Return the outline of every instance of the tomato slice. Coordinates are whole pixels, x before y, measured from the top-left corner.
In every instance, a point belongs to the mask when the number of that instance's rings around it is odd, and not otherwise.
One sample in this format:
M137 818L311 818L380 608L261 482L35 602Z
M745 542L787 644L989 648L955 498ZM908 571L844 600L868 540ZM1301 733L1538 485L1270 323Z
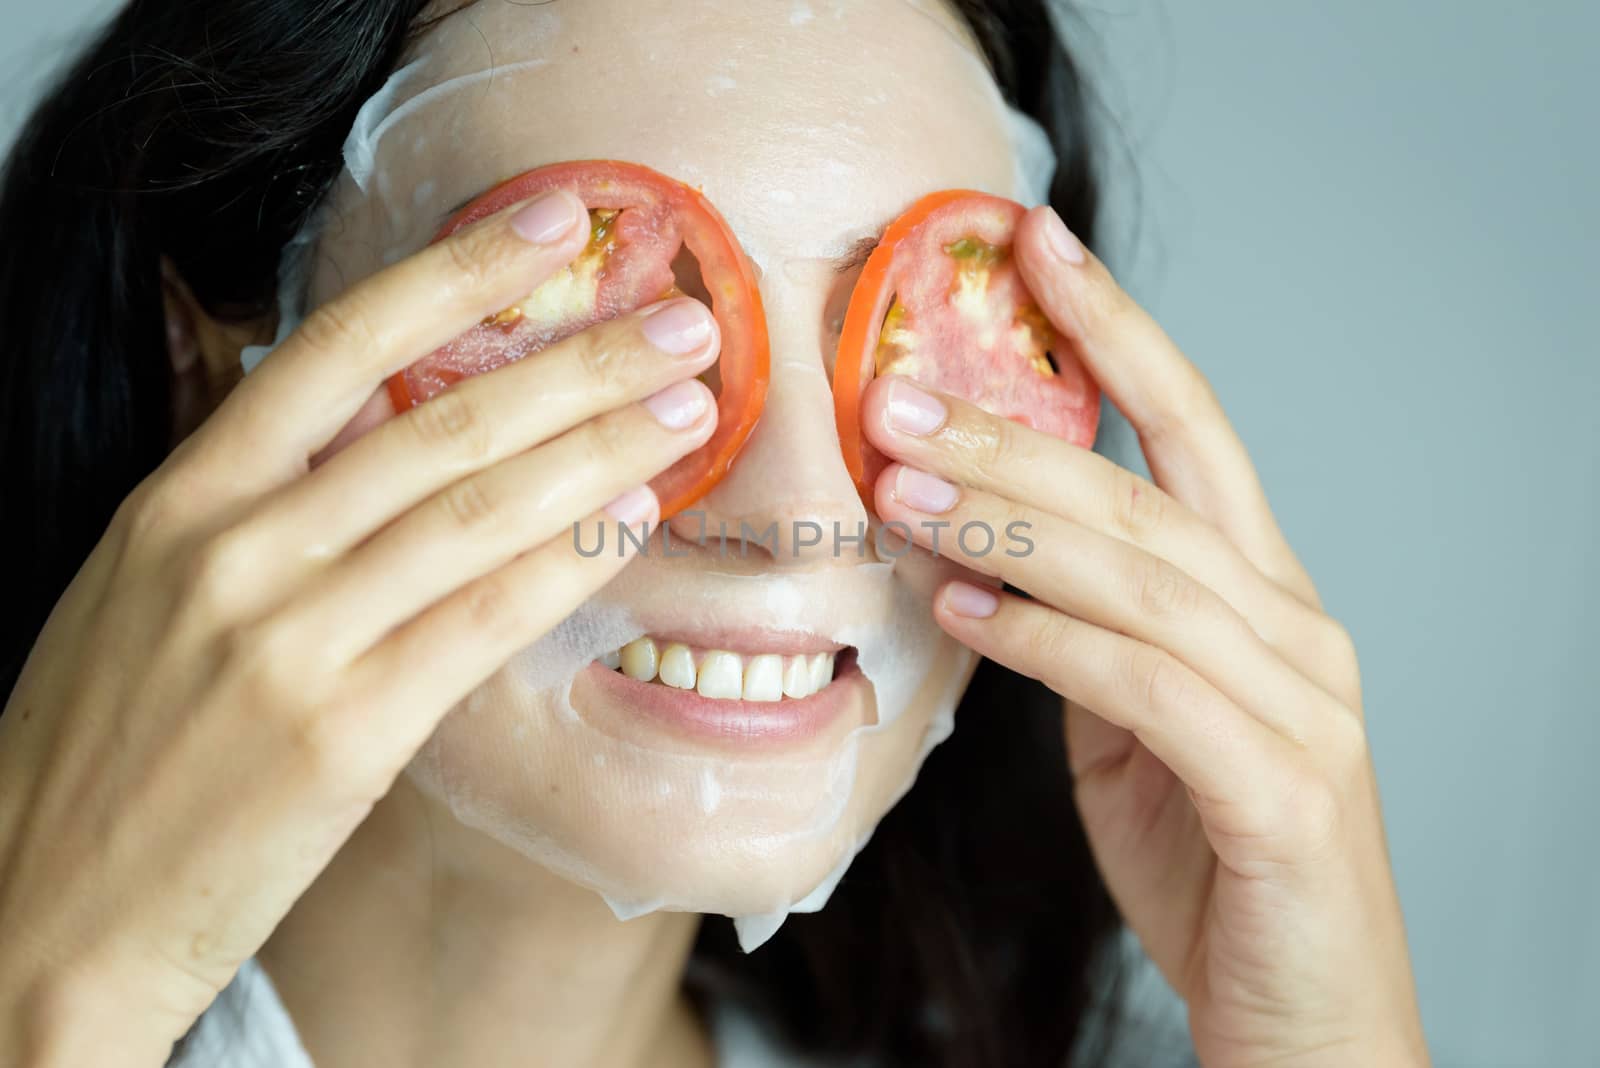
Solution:
M871 508L873 484L887 461L860 433L860 403L866 387L876 374L903 373L930 387L968 399L987 410L1087 448L1093 443L1099 420L1099 389L1027 291L1010 253L1016 225L1027 209L1013 201L971 190L936 191L920 199L888 227L854 286L838 342L833 385L836 424L846 465L864 502Z
M536 352L590 326L663 298L683 294L672 265L682 248L693 257L723 340L714 383L719 421L711 439L652 480L664 520L701 498L726 475L761 414L771 374L766 320L753 268L724 218L698 190L644 166L617 160L582 160L548 165L501 182L459 210L434 237L435 241L512 204L556 187L568 188L588 205L592 232L587 248L571 263L514 306L497 313L390 378L387 391L397 414L430 398L459 381Z

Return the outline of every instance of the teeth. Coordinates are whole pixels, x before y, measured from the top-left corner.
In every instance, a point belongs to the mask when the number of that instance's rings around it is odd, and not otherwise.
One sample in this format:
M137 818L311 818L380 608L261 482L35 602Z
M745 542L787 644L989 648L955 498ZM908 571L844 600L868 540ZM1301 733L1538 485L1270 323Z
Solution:
M782 695L782 657L774 654L760 654L750 658L745 664L743 690L743 699L749 701L778 701Z
M794 698L802 698L813 692L808 657L801 655L784 657L784 667L782 681L782 688L785 695Z
M688 647L680 643L674 643L668 645L662 654L659 669L660 680L667 685L682 689L693 689L696 684L696 672L691 653Z
M725 650L712 650L703 654L698 665L689 646L675 642L659 646L651 637L642 637L599 659L607 666L641 682L657 681L679 689L693 689L706 698L774 702L784 698L801 699L819 691L831 683L836 655L831 652L798 655L756 654L746 657Z
M626 644L620 651L620 667L624 674L638 681L650 681L656 677L659 665L658 655L655 642L647 636Z
M705 655L699 667L697 689L701 696L710 698L737 699L741 698L743 683L743 666L739 655L723 651L711 651Z
M810 677L812 693L819 691L831 682L834 664L834 655L830 653L818 653L812 655L810 659Z

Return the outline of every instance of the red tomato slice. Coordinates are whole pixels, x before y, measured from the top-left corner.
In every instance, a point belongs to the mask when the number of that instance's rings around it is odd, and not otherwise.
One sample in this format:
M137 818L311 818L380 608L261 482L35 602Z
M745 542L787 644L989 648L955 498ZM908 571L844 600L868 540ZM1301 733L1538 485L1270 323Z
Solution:
M726 221L697 189L641 165L612 159L555 163L504 181L472 201L444 224L434 241L505 207L555 187L569 188L589 206L592 237L578 258L515 305L482 322L391 378L387 388L397 414L430 398L459 381L536 352L583 329L683 291L677 284L672 263L682 247L693 256L722 338L716 391L719 422L710 440L652 480L664 520L705 495L726 473L756 424L763 407L770 376L767 325L754 271Z
M920 199L887 228L853 289L838 345L833 384L836 423L846 465L864 502L871 508L873 483L888 461L862 437L859 405L867 385L876 374L903 373L930 387L968 399L987 410L1087 448L1093 442L1099 421L1099 389L1026 290L1010 252L1015 228L1026 209L1012 201L972 190L937 191Z

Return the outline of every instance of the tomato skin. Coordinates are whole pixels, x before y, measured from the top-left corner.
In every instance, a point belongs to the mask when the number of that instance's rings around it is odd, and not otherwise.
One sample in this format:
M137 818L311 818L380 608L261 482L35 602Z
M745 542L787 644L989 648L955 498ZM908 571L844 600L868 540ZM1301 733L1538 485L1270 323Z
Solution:
M860 407L863 394L875 371L875 351L869 340L874 337L886 313L892 292L889 282L894 257L901 240L939 208L972 193L966 190L947 190L931 193L917 201L888 227L867 260L857 282L843 322L835 363L833 390L836 423L843 458L862 501L871 509L873 500L872 483L882 466L881 456L868 476L868 453L871 449L860 430Z
M891 353L887 373L908 373L934 388L966 398L985 409L1045 431L1085 448L1093 443L1099 415L1099 391L1085 369L1049 325L1009 259L1015 226L1027 209L1009 200L969 189L949 189L924 195L892 223L868 258L853 291L842 326L835 360L833 390L836 425L847 470L869 512L873 506L873 485L887 461L861 434L861 400L887 349ZM958 306L978 299L991 316L995 310L985 299L991 291L1001 294L1000 309L1010 311L1009 325L1049 349L1051 369L1041 374L1029 370L1010 349L1010 336L988 351L967 332ZM920 328L933 355L895 361L891 336L906 328L908 318L917 322L908 329L914 341ZM979 269L983 287L977 299L966 286L958 295L956 283L973 278L960 263L965 256ZM930 244L954 265L952 281L939 285L950 265L930 262ZM974 230L986 231L988 238L973 238ZM901 297L913 301L909 315ZM959 352L949 351L956 340L962 342Z
M725 477L759 419L770 382L770 351L764 310L754 270L725 219L699 190L639 164L616 160L574 160L548 165L500 182L457 212L435 233L434 242L508 206L556 187L568 188L592 209L618 210L605 235L606 247L597 250L598 227L581 259L591 256L596 288L591 310L499 362L522 357L591 324L618 316L677 290L661 286L664 275L670 287L670 260L681 242L696 258L721 335L717 426L708 442L651 480L664 521L700 499ZM486 322L387 380L387 391L397 413L424 401L461 377L492 368L483 365L464 373L449 366L451 346L472 343L475 350L495 351L494 329L510 336L522 318L519 314L500 324Z

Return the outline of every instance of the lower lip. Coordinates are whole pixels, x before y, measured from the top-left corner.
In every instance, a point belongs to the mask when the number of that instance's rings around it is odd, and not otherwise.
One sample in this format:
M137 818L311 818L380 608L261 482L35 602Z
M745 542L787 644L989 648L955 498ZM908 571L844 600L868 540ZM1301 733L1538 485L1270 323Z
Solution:
M839 664L835 677L824 688L806 698L764 702L705 698L693 690L678 689L659 682L641 682L595 661L581 673L593 683L601 697L630 712L647 717L677 735L740 749L780 747L813 739L826 732L849 711L864 708L867 683L851 654Z

